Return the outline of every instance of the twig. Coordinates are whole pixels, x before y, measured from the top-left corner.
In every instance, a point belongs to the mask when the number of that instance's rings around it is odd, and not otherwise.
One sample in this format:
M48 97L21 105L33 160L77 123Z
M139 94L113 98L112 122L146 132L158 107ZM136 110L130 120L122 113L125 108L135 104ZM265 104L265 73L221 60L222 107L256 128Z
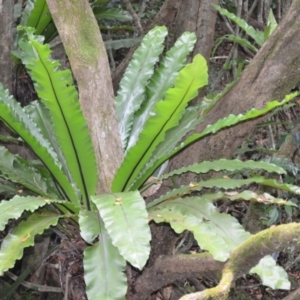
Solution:
M233 60L232 69L234 78L236 77L237 73L237 64L235 60L237 59L238 55L238 46L239 45L235 44L233 46ZM237 15L236 13L237 18L241 18L241 14L243 5L243 1L242 0L238 0L237 3ZM235 32L235 36L238 37L240 36L240 29L238 25L236 25Z
M64 293L64 300L68 300L69 290L69 284L71 276L69 272L66 274L66 281Z
M243 12L244 10L246 17L248 14L248 6L249 8L248 0L244 0L243 8Z
M210 61L221 59L226 59L229 57L227 56L214 56L216 57L212 57L211 56Z
M230 61L232 57L233 53L233 48L231 48L229 55L228 55L226 60L225 63L224 63L222 68L219 72L217 77L214 81L211 86L210 91L214 91L215 88L219 82L223 75L225 70L224 65L227 65Z
M271 8L271 4L272 0L265 0L264 13L265 22L267 23L269 15Z
M220 14L221 17L225 23L225 25L229 31L230 33L234 34L234 31L230 24L228 20L224 15Z
M259 5L258 10L257 20L261 23L263 23L263 15L264 1L259 1Z
M276 15L277 13L277 20L280 21L282 16L281 15L281 0L277 0L276 11L277 9Z
M141 18L146 8L146 3L150 0L142 0L140 6L138 14L138 17Z
M20 284L27 288L36 290L40 292L45 292L58 293L62 293L62 289L59 287L54 287L42 285L35 284L25 281L24 281ZM9 276L9 277L15 281L19 278L8 270L5 274Z
M248 22L249 18L250 18L258 2L258 0L255 0L252 5L250 9L247 13L246 18L246 22Z
M124 0L124 1L126 5L126 9L128 10L132 17L135 25L137 29L139 35L143 35L144 31L141 24L140 19L133 8L131 4L130 0Z
M111 70L114 71L116 67L116 65L113 55L113 53L112 49L109 49L107 50L110 62ZM110 30L108 30L108 40L112 40L111 37Z

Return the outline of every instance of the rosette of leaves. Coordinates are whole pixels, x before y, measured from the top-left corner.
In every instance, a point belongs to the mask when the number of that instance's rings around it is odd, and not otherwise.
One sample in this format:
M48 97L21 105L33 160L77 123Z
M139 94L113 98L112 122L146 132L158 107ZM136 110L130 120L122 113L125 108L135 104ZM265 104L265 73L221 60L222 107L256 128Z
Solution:
M233 171L237 174L249 169L254 175L249 179L217 178L191 184L174 189L150 203L147 207L150 219L158 223L167 221L178 234L186 230L191 231L201 248L209 251L215 259L223 261L227 260L232 250L247 240L252 235L245 231L236 219L228 215L219 213L213 202L222 199L255 201L267 204L287 205L294 206L292 202L277 199L267 193L257 194L246 189L247 185L254 183L287 191L291 193L299 194L300 190L297 186L276 183L276 181L260 175L261 170L270 173L285 174L284 170L276 165L263 162L231 160L220 160L212 162L204 162L183 168L161 176L149 182L148 178L165 162L190 144L225 127L234 125L266 113L279 105L286 103L295 97L297 93L287 95L282 102L274 101L269 102L263 110L252 109L244 114L228 116L208 126L202 132L193 134L186 138L186 134L198 124L203 121L210 110L220 99L220 94L209 101L203 100L200 105L187 107L188 102L197 95L197 90L207 84L207 71L206 62L200 55L196 55L191 64L185 64L186 57L193 47L195 40L194 34L184 33L175 44L165 55L163 60L159 63L159 56L163 51L163 42L167 32L165 27L157 27L146 35L139 48L135 53L124 75L115 101L119 122L119 127L125 156L124 160L115 177L112 188L114 192L137 190L148 191L150 186L170 177L177 176L186 172L205 173L212 171ZM279 273L274 269L272 274L278 274L275 286L279 288L286 288L290 285L287 280L281 282ZM205 189L216 189L215 193L206 194ZM268 284L272 281L264 275L264 283ZM193 192L205 193L201 196L193 196Z
M237 116L231 115L207 127L203 132L194 134L182 140L185 135L204 119L207 113L216 102L220 100L220 96L194 107L187 108L187 103L197 95L197 90L207 84L207 66L202 56L197 55L191 64L186 64L186 57L191 51L196 39L194 34L184 33L164 56L163 60L159 62L167 32L166 27L157 27L149 32L134 55L120 85L120 90L116 98L116 104L125 158L115 177L112 188L112 194L95 195L97 180L97 168L89 133L80 106L70 70L60 71L58 62L51 59L49 46L43 44L43 39L33 33L32 29L25 28L19 43L20 50L19 57L33 80L39 99L23 109L4 88L0 86L0 118L31 147L39 162L28 161L10 153L4 148L0 148L0 177L7 182L11 182L9 194L14 188L16 196L0 203L0 226L2 231L9 219L17 219L26 211L26 216L3 240L0 252L0 274L11 268L16 260L22 257L24 248L33 245L35 235L56 224L62 218L71 218L78 223L82 237L88 245L84 252L84 262L86 292L89 299L124 299L127 289L125 273L126 261L136 268L143 269L150 252L150 233L148 225L149 218L158 222L169 222L178 233L187 228L197 236L208 232L215 239L210 248L206 240L198 239L198 243L213 254L216 259L225 260L231 249L250 237L234 218L224 215L220 216L212 202L221 198L254 200L289 205L268 195L256 195L248 193L235 195L216 193L203 199L184 197L206 187L217 187L224 190L237 188L252 182L275 187L298 193L298 188L281 184L258 175L247 181L231 180L224 182L213 179L208 182L195 183L175 189L146 206L138 190L146 189L145 182L163 163L193 142L226 127L261 115L291 100L296 94L289 95L282 102L272 101L262 110L255 109ZM282 169L271 164L255 162L248 163L226 160L190 166L164 175L156 181L188 171L200 173L222 169L226 170L259 169L269 172L283 173ZM227 230L220 232L219 217L226 223ZM224 246L224 251L217 251L213 248L219 243ZM174 224L172 215L179 216L180 224ZM181 203L194 205L195 211L189 208ZM19 186L23 189L25 196L18 194ZM228 237L238 232L237 237L233 240Z

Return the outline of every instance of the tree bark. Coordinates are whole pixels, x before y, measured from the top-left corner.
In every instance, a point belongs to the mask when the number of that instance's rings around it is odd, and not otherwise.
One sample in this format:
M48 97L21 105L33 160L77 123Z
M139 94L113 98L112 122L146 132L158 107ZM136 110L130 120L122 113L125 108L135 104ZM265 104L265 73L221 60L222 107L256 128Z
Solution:
M280 100L294 88L299 83L300 54L295 50L300 48L299 30L300 22L300 0L294 0L289 10L280 24L273 34L266 42L245 70L236 84L210 112L207 116L205 121L197 127L197 132L201 132L207 125L215 123L216 121L229 115L243 113L252 108L263 108L269 100ZM206 160L214 160L220 158L230 158L235 151L254 128L263 119L260 118L223 130L214 135L199 141L181 153L169 163L169 170L173 170L183 166ZM192 174L187 174L181 177L179 184L193 181L195 178Z
M182 33L186 31L195 32L197 37L197 41L193 52L192 57L199 53L204 57L209 65L209 61L214 40L216 17L217 14L215 9L212 8L212 3L218 4L219 0L185 0L180 7L177 16L175 29L174 34L177 39Z
M0 60L0 80L5 88L9 89L9 90L12 95L13 89L12 65L11 54L12 40L13 20L13 16L14 2L10 0L1 0L0 9L0 39L1 43Z
M111 184L115 174L123 158L123 154L114 104L114 96L109 65L106 52L99 28L91 8L87 0L68 0L64 1L54 0L47 0L49 8L70 62L73 73L78 83L79 95L82 110L87 121L96 155L98 170L98 182L97 193L106 193L110 192Z
M163 255L159 257L151 268L146 269L138 279L135 285L135 293L130 300L139 300L146 299L147 296L164 286L168 285L176 280L191 277L196 278L202 276L220 280L221 276L221 271L224 266L224 263L215 261L209 253L199 253L191 255L182 254L171 256L167 256Z

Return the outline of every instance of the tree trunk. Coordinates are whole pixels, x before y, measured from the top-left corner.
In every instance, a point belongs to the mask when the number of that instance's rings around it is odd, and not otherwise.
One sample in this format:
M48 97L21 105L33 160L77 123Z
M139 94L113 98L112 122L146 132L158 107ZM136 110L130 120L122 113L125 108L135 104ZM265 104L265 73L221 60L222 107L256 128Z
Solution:
M295 0L276 30L273 34L266 42L247 68L243 72L239 80L235 85L212 110L207 116L205 122L199 125L196 131L201 132L207 125L215 123L216 121L229 115L243 113L252 108L262 108L271 100L280 100L294 88L298 84L299 80L300 57L297 50L300 46L299 34L300 18L300 0ZM234 152L241 144L258 123L262 121L262 117L224 130L214 135L199 141L181 153L172 160L169 165L170 170L205 160L214 160L222 157L226 158L230 158ZM193 175L188 174L181 177L179 184L187 183L196 179Z
M204 56L209 65L209 61L214 40L215 27L216 19L216 10L212 8L212 3L218 4L219 0L185 0L180 7L177 17L176 21L176 25L174 34L177 39L182 33L186 31L195 32L197 36L197 40L192 57L199 53Z
M1 43L0 60L0 80L5 88L9 89L11 95L13 90L12 64L11 55L12 39L13 33L12 35L13 25L13 16L14 2L10 0L2 0L0 6L0 39Z
M91 8L87 0L79 0L75 1L69 0L64 1L54 0L47 0L48 5L69 59L73 73L78 83L80 103L90 131L94 148L96 155L98 170L98 182L97 193L106 193L110 192L111 184L115 174L123 158L123 153L118 128L118 124L114 104L114 96L109 65L105 48L101 36L98 25Z

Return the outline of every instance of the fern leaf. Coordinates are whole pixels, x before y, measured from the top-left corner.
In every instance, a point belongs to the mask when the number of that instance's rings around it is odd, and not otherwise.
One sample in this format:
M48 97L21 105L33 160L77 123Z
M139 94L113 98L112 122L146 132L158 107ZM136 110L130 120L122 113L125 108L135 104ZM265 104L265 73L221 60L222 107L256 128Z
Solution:
M146 100L143 102L141 107L135 115L134 120L133 127L129 138L129 142L126 151L134 145L135 145L139 135L151 113L153 108L156 103L164 98L168 89L172 87L180 69L184 67L187 55L192 51L197 38L194 33L185 32L175 43L173 47L167 52L164 58L155 72L146 88Z
M175 83L174 88L169 89L164 100L157 102L154 109L155 113L149 117L144 129L141 133L137 144L128 151L123 163L117 173L113 185L113 190L116 191L129 190L132 184L144 167L158 145L164 140L166 132L170 129L178 125L179 122L189 101L193 99L197 95L198 89L207 84L207 66L204 58L200 55L196 55L192 63L187 65L180 71ZM131 173L127 171L131 169Z
M21 58L35 83L35 88L42 102L49 110L53 119L54 129L69 170L82 196L86 205L90 196L95 193L97 181L97 174L96 161L86 121L81 110L77 92L73 84L70 70L58 71L60 64L50 58L51 52L48 45L41 45L32 33L28 30L28 41L22 39L19 44L23 51Z
M282 102L274 101L270 101L262 110L256 109L252 109L244 114L234 115L229 115L229 116L219 120L215 123L206 127L201 133L196 133L187 138L187 139L169 153L161 157L157 157L155 162L151 160L151 165L144 170L143 174L143 178L149 178L159 166L192 143L212 133L215 133L224 128L237 124L237 123L255 118L265 114L275 108L283 105L295 98L299 93L295 92L286 96ZM139 188L141 185L141 181L137 180L131 187L133 190Z
M210 179L206 181L203 181L195 183L191 183L188 185L181 186L180 188L176 188L170 191L156 199L152 202L147 205L148 209L158 204L167 200L170 201L184 196L190 194L195 191L200 191L204 188L211 188L232 189L236 189L248 184L255 183L275 188L289 192L295 194L300 194L300 187L288 184L281 184L272 179L268 179L262 176L255 176L245 179L236 179L218 178Z
M0 178L0 195L2 198L3 199L9 199L16 195L20 192L22 192L22 195L27 195L26 191L20 190L20 185L14 183Z
M219 171L223 170L232 171L240 171L244 169L248 169L253 170L257 169L264 170L268 172L274 172L280 174L286 174L285 170L282 168L273 164L260 161L252 161L254 160L242 161L237 159L231 160L223 159L212 161L205 161L201 163L192 165L175 170L171 172L160 177L158 180L166 179L172 176L181 174L187 172L198 173L196 174L202 173L206 173L210 171Z
M80 234L85 241L90 244L94 244L93 243L98 236L100 231L99 224L100 217L98 212L94 211L80 210L79 215L79 220Z
M281 289L290 290L291 286L291 284L289 280L288 275L285 270L280 266L276 266L276 262L272 256L268 254L268 256L263 257L258 264L249 271L250 274L256 273L260 276L263 285L271 287L273 289Z
M248 239L251 235L243 229L243 228L236 219L229 215L219 213L217 208L211 203L207 201L202 201L197 197L186 197L188 198L174 200L172 203L165 203L157 207L149 212L149 216L152 217L155 222L168 222L177 234L187 230L191 231L201 248L209 251L216 260L224 261L228 259L231 250L232 250Z
M46 0L29 0L26 6L19 25L36 28L35 29L35 34L37 35L41 35L52 19Z
M23 159L17 156L12 154L4 147L0 146L0 177L4 178L13 182L18 183L39 195L46 197L55 198L58 196L41 174L37 169L30 165Z
M150 252L150 244L151 236L148 224L148 217L144 200L139 193L138 191L133 192L110 194L93 196L92 200L96 205L100 213L101 218L112 240L113 245L117 247L122 256L135 267L141 270L146 263Z
M141 185L148 179L150 175L154 174L153 166L156 165L155 174L157 169L168 161L166 161L160 165L156 164L160 159L166 156L173 151L185 135L190 131L196 128L196 126L204 121L208 112L213 108L232 87L235 83L235 81L227 85L222 92L209 99L208 98L204 98L199 105L188 107L185 111L182 117L179 122L178 126L172 128L166 132L165 140L156 148L151 157L132 185L132 190L140 189Z
M0 82L0 119L2 120L21 137L26 142L45 165L60 185L67 197L77 206L79 206L78 199L73 187L64 173L62 172L60 163L55 152L48 141L41 133L34 122L28 116L21 107L19 103L16 102L12 96L9 96L8 91L4 89L2 84Z
M5 237L1 245L0 256L0 275L3 275L4 272L13 267L16 260L21 258L23 254L24 248L34 245L34 239L35 235L44 233L42 232L51 226L56 225L58 221L61 216L54 214L44 214L42 215L34 213L25 221L23 221L10 233Z
M46 0L28 0L23 13L20 21L20 25L26 27L31 27L35 29L35 35L42 35L45 37L45 41L48 42L56 36L57 36L57 30L53 22ZM18 31L16 39L16 47L18 42L24 35L24 31Z
M155 27L145 36L139 47L135 52L132 59L127 68L120 83L120 85L115 102L119 124L119 128L124 151L127 147L128 141L132 126L134 114L140 107L145 98L145 89L147 82L154 72L154 66L163 50L163 43L164 39L167 34L167 29L164 27Z
M178 126L172 128L166 132L165 140L156 148L151 157L145 168L141 174L143 174L145 170L151 166L151 161L156 158L161 157L168 154L174 149L187 133L196 128L196 126L205 120L205 116L201 116L202 105L198 105L200 106L189 107L186 109L182 117L179 122Z
M297 205L291 201L287 201L280 198L276 198L269 194L268 193L258 194L252 191L246 190L242 191L244 192L239 193L235 191L225 192L219 192L208 194L202 194L204 195L198 197L200 202L201 201L207 201L212 202L223 199L223 200L227 200L227 199L231 201L242 200L256 202L258 202L266 204L274 204L279 205L292 206L296 207Z
M24 211L29 211L33 212L39 208L52 203L64 203L65 201L51 199L47 199L40 197L27 196L27 197L20 196L16 196L9 200L10 201L2 200L0 203L0 231L2 231L9 220L10 219L16 219L20 217Z
M267 26L264 31L264 40L266 41L268 38L274 31L277 28L278 24L274 16L272 9L271 9L269 13L269 14L267 22Z
M99 242L85 249L83 262L84 266L84 277L86 285L86 292L89 299L105 299L124 300L127 289L127 281L125 273L126 266L126 262L122 256L120 255L118 250L112 243L111 239L106 230L101 219L91 219L97 224L90 225L94 228L98 227Z
M259 49L254 46L247 40L238 36L236 36L232 34L228 34L220 38L219 39L218 43L217 43L212 52L212 54L214 54L218 47L221 43L224 40L228 40L245 47L249 49L251 51L255 53L257 53Z
M74 181L68 169L65 158L61 150L54 131L53 124L51 121L51 116L49 110L45 107L43 103L39 103L38 101L34 101L27 105L24 109L26 113L37 125L43 135L49 142L55 151L57 155L58 159L62 166L62 169L72 184L74 184Z

